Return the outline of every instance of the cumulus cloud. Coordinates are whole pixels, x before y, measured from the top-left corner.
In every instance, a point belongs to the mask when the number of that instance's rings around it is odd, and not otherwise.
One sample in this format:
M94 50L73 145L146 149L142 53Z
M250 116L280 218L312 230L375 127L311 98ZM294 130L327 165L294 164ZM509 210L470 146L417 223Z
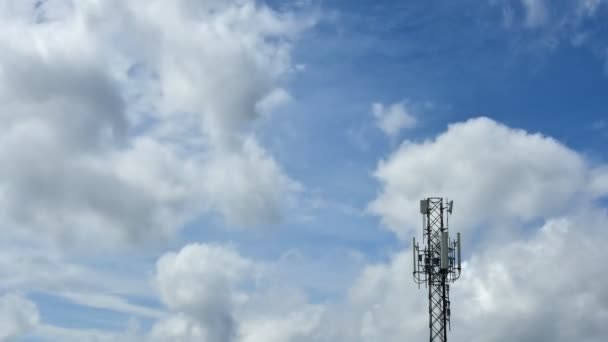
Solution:
M511 128L484 117L450 125L447 130L431 140L416 142L405 141L390 157L380 162L375 172L375 176L382 186L382 191L369 207L372 212L380 216L383 223L400 237L409 237L414 228L418 226L417 200L430 196L449 196L455 198L459 213L454 218L454 222L462 232L473 230L483 223L515 220L521 222L549 216L563 211L570 205L581 203L581 198L598 196L598 191L591 193L586 190L591 176L590 167L581 155L549 137ZM595 177L594 188L600 189L600 178Z
M212 3L187 0L178 2L177 6L172 3L157 1L145 6L138 6L142 20L150 25L160 36L160 49L156 49L150 61L158 63L160 89L163 95L160 105L166 113L181 111L199 113L202 123L202 129L214 145L224 147L238 147L242 138L242 134L257 116L256 104L277 90L277 80L291 69L289 40L302 28L301 23L287 15L283 15L253 1L217 2ZM194 31L197 39L190 39Z
M295 342L305 342L318 340L322 333L318 331L321 319L329 319L324 314L323 308L319 306L304 305L303 309L290 311L283 316L259 315L253 319L244 322L241 331L242 337L241 342L280 342L284 341Z
M261 148L255 139L250 139L244 142L243 150L239 152L231 152L227 151L210 160L205 171L205 191L214 209L220 212L231 223L238 225L247 225L253 222L270 223L277 222L280 218L283 206L294 199L293 195L301 190L301 185L284 175L276 161Z
M398 102L386 106L381 103L372 103L372 113L377 122L377 126L388 136L394 138L398 133L404 129L410 129L416 125L417 121L411 111L404 102Z
M235 287L247 272L251 271L252 264L242 257L233 249L228 247L201 245L194 245L185 246L179 253L170 253L163 256L157 263L157 282L162 299L169 309L180 314L161 323L156 328L154 334L159 335L167 334L172 335L187 336L191 339L199 339L222 342L232 341L236 334L236 328L232 311L234 301Z
M369 342L374 341L397 341L408 335L413 340L421 340L425 337L428 326L428 310L425 310L427 297L418 290L411 277L411 252L404 251L393 256L390 262L372 265L365 267L349 292L349 310L355 313L352 325L358 327L356 335L352 337L353 341Z
M260 287L251 285L254 279L256 285L266 274L263 270L271 266L240 256L232 246L193 244L186 246L176 253L167 253L157 261L156 281L162 301L166 304L171 313L167 318L158 321L151 331L149 337L151 341L210 341L225 342L229 341L256 342L311 341L319 326L324 313L324 307L310 304L297 290L282 290L268 286Z
M312 22L289 11L279 11L253 1L204 2L185 0L172 2L70 1L41 2L8 1L1 7L0 60L0 117L3 121L0 142L0 162L7 166L0 171L0 201L6 209L4 221L15 226L48 233L60 239L86 241L96 235L100 241L137 241L171 234L187 221L210 210L220 212L231 224L274 222L279 218L286 199L298 187L257 141L253 124L263 114L267 115L290 97L280 84L292 68L290 53L291 41Z
M589 185L589 191L594 195L598 197L602 197L608 194L608 169L607 165L602 167L599 167L592 170L591 173Z
M608 291L601 284L606 277L603 267L593 267L594 261L602 257L604 246L608 241L608 236L604 228L608 223L605 214L592 211L581 215L549 219L529 241L516 241L500 247L494 246L474 255L464 269L462 283L455 287L455 300L461 302L462 314L455 323L463 326L455 335L462 340L479 341L485 340L500 341L518 340L527 341L600 341L608 331L603 323L608 316ZM482 317L488 325L481 326L475 323ZM597 279L589 283L583 279Z
M16 294L6 294L0 297L0 341L14 341L21 336L34 330L39 323L39 313L37 307L34 303L20 295Z
M152 329L149 340L155 342L185 342L206 341L217 341L212 339L213 332L208 332L208 329L201 323L192 317L179 313L170 317L155 324L155 325ZM222 336L218 341L231 341L233 336Z

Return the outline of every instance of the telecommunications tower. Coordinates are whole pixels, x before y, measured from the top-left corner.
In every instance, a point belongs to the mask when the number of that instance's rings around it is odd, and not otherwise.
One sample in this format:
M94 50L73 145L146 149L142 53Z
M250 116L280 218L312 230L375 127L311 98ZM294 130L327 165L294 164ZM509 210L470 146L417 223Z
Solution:
M447 332L450 322L450 314L449 283L458 279L461 272L461 261L460 232L454 240L450 240L448 229L449 216L452 214L453 202L440 198L431 197L420 201L420 209L423 219L423 244L422 249L413 237L413 274L415 282L419 285L424 284L428 288L429 304L429 316L430 342L447 342Z

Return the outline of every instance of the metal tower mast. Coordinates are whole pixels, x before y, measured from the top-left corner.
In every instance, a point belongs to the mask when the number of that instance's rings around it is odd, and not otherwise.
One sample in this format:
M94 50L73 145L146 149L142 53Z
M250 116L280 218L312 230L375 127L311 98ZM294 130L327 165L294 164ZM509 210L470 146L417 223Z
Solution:
M438 198L431 197L420 201L420 211L423 217L423 249L419 246L413 237L413 274L415 282L419 285L424 284L428 288L429 304L429 318L430 342L447 342L447 332L450 322L450 314L449 283L453 282L459 278L461 271L460 233L457 233L457 238L450 241L448 229L449 217L452 212L453 202Z

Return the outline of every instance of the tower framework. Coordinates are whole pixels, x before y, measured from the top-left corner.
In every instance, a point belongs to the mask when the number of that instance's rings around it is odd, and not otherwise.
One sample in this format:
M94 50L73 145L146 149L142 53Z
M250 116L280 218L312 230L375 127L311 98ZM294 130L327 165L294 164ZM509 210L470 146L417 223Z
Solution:
M419 286L423 284L427 287L429 300L429 316L430 342L447 342L447 334L450 324L451 309L450 308L449 285L459 278L461 271L460 232L455 240L450 240L449 233L449 217L452 212L453 202L437 197L430 197L420 201L420 211L422 215L423 233L422 249L413 237L413 272L414 280Z

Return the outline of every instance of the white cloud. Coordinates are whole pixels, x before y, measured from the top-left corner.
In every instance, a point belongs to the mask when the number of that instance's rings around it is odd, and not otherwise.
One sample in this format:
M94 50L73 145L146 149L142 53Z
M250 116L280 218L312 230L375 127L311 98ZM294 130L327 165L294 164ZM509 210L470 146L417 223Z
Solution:
M288 15L284 16L263 5L259 5L252 1L222 2L212 5L201 5L198 1L180 1L180 7L160 0L146 6L137 6L141 13L141 20L149 25L151 30L160 33L162 38L150 59L158 65L160 88L163 95L160 105L165 113L180 111L199 113L202 123L202 129L214 145L234 147L240 145L241 134L257 116L256 104L275 90L277 81L292 68L289 51L291 38L301 29L300 23ZM193 31L198 39L191 39Z
M595 196L600 197L605 196L608 192L608 166L604 166L591 170L589 186L589 191Z
M244 225L255 223L272 223L278 221L284 208L293 200L293 195L301 189L301 185L286 177L280 167L273 158L266 153L253 138L244 142L243 150L237 153L229 151L215 157L208 163L204 174L207 181L204 186L207 197L211 199L211 205L233 224Z
M162 318L166 313L158 309L154 309L130 303L122 297L108 294L92 293L68 292L64 292L59 294L60 296L67 299L76 304L86 306L92 308L100 308L128 314L136 315L140 317L157 318Z
M200 341L283 342L287 341L300 342L316 340L321 320L324 315L324 308L319 305L312 305L296 290L276 288L268 279L264 280L271 272L264 272L270 265L243 258L230 246L192 244L184 247L177 253L167 253L158 260L156 279L161 297L171 313L168 317L157 322L151 331L149 337L151 341Z
M140 334L138 322L130 319L127 323L127 327L124 331L118 332L114 332L92 329L84 329L66 328L45 324L41 324L36 330L33 336L44 341L80 342L112 342L116 341L127 342L136 342L145 341L145 337Z
M39 323L40 317L37 307L34 303L20 295L16 294L5 294L0 297L0 341L13 341L25 334L33 331Z
M149 242L171 236L187 222L206 213L218 213L230 224L246 226L277 221L301 186L286 175L281 166L257 140L254 122L276 110L290 97L281 81L291 72L290 49L293 38L311 23L296 13L275 10L253 1L219 1L214 4L195 1L53 1L9 1L0 3L0 101L0 161L4 166L0 171L0 221L5 230L0 268L3 290L41 291L52 296L62 296L79 305L107 309L140 317L160 317L164 312L129 302L132 295L149 299L150 291L142 261L135 261L139 271L127 275L123 268L136 267L130 262L111 270L100 268L93 255L121 244ZM115 333L48 326L40 326L36 333L46 339L85 341L141 340L138 332ZM48 237L52 242L71 243L73 258L67 258L61 247L48 248Z
M281 107L287 104L292 100L291 96L285 89L281 88L277 88L270 92L263 98L256 103L256 112L261 115L268 115L272 113Z
M160 258L157 264L157 274L156 279L162 299L169 309L178 314L158 323L152 333L157 338L172 340L172 336L188 336L187 340L199 339L221 342L232 341L236 335L238 328L233 316L235 286L253 266L248 260L244 259L233 249L229 247L202 245L188 245L178 253L169 253Z
M156 323L151 332L149 338L150 341L157 342L184 342L207 341L216 341L220 342L232 340L232 336L214 336L212 332L208 332L206 328L197 320L180 312L168 318Z
M329 317L324 316L324 310L320 307L305 305L301 310L295 310L284 315L272 317L266 314L259 315L253 319L244 322L241 329L242 337L241 342L282 342L286 341L293 342L305 342L318 340L319 332L317 332L319 328L321 319L328 319Z
M368 342L377 341L397 341L404 336L408 336L414 340L420 340L424 338L428 327L428 310L425 310L427 297L417 288L411 277L411 252L405 251L394 256L388 264L369 265L362 270L361 274L351 289L349 296L349 310L356 313L355 320L351 325L358 327L354 341Z
M372 113L377 121L377 126L388 136L394 138L398 133L404 129L408 129L412 128L416 125L417 121L411 111L404 102L399 102L386 106L381 103L372 103Z
M97 244L147 240L171 235L186 222L211 210L219 212L228 222L237 224L276 221L281 215L284 199L299 187L257 141L253 124L263 114L269 114L290 97L280 84L291 71L290 47L297 34L311 24L310 20L288 11L281 12L250 0L207 2L190 1L84 1L74 2L57 0L39 3L11 1L0 7L1 24L0 89L2 127L0 131L0 162L7 166L0 171L0 201L5 209L3 221L15 226L52 235L60 240L87 242L95 235Z
M532 28L540 26L546 23L548 19L548 10L544 0L522 0L522 3L525 9L526 13L525 21L525 25Z
M520 240L500 246L492 246L474 255L464 268L461 283L455 286L454 301L461 314L456 316L454 324L461 327L454 334L457 339L473 341L509 341L513 340L560 341L600 341L608 331L603 323L608 317L608 291L601 284L606 281L605 268L594 266L594 261L602 258L604 246L608 241L608 236L603 228L608 222L606 216L590 210L582 215L548 220L529 241ZM477 324L482 317L487 324ZM590 282L583 279L595 279Z
M388 158L380 162L375 172L375 176L382 186L382 192L369 206L370 210L380 216L384 224L402 238L409 237L419 223L418 200L431 196L448 196L455 199L457 209L452 222L461 231L474 231L480 224L512 221L525 222L559 213L591 196L597 196L598 192L591 194L586 190L590 175L589 167L581 155L549 137L507 127L490 119L482 117L450 125L447 131L430 140L417 143L406 141Z
M489 5L498 8L502 11L502 26L509 32L505 37L510 51L514 53L513 57L527 56L532 57L546 56L561 47L572 47L585 49L592 53L602 64L605 60L606 44L600 31L595 28L597 23L601 21L601 17L605 15L608 8L605 1L597 0L554 1L538 0L492 0Z

